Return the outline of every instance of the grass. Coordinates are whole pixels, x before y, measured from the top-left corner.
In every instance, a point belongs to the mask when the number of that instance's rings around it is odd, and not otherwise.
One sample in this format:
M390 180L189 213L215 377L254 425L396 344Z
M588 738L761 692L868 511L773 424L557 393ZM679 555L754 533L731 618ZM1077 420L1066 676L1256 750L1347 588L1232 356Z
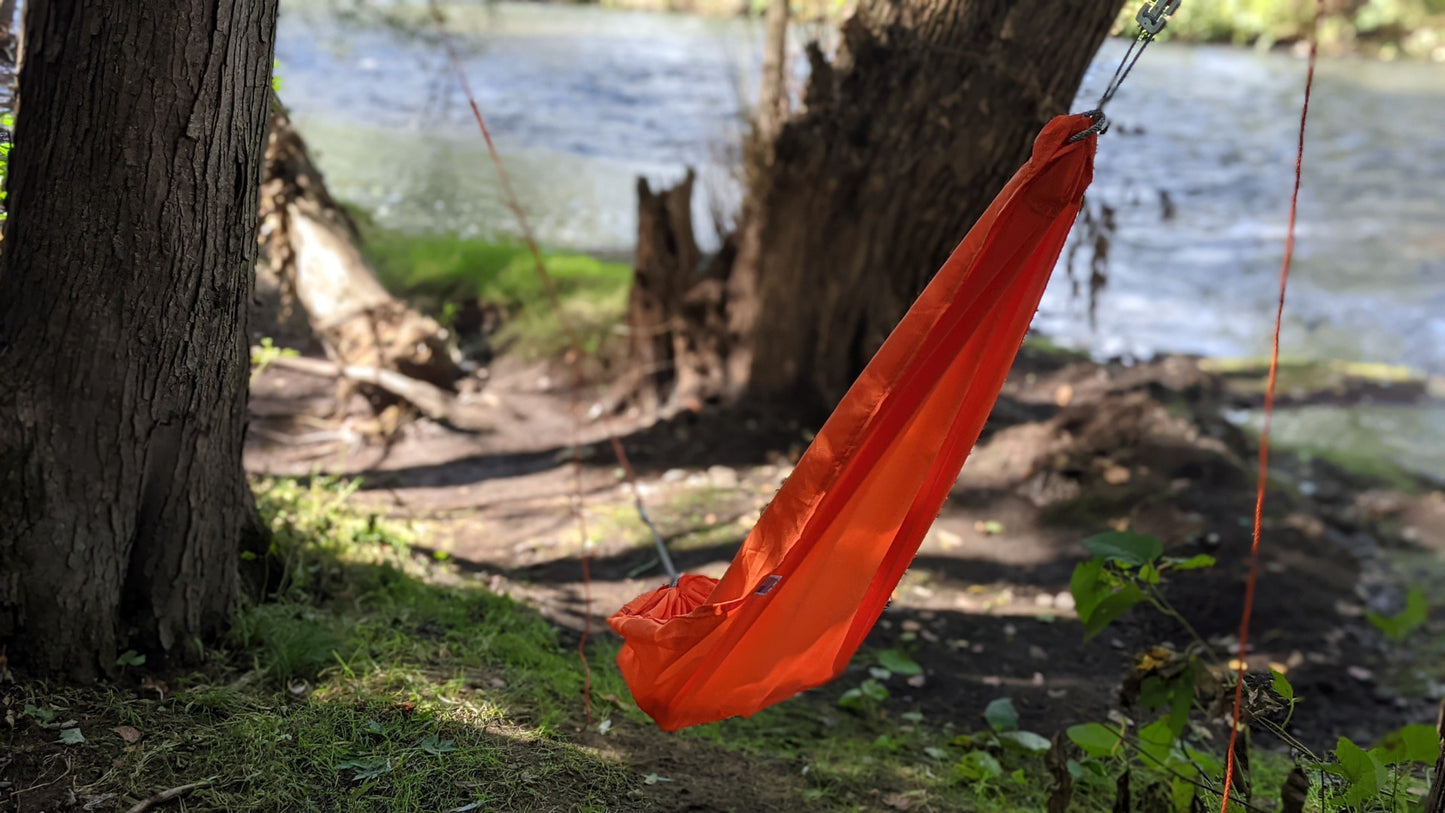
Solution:
M268 482L257 493L286 566L279 601L242 608L230 644L201 672L166 677L166 694L134 685L144 667L133 667L120 686L96 689L23 684L5 692L9 707L37 710L20 714L11 735L30 754L41 777L60 762L99 766L85 774L78 793L91 800L108 795L128 803L169 787L206 781L188 795L188 803L207 810L451 810L469 804L492 810L614 810L641 781L618 760L570 742L564 734L580 714L583 679L579 663L550 623L508 599L467 584L438 585L439 567L410 553L406 528L339 509L346 492L331 483ZM626 692L602 649L592 656L600 693ZM45 720L76 719L85 741L57 748L55 732L40 725ZM112 729L132 727L142 739L132 745Z
M415 235L381 229L354 210L363 233L362 250L387 289L420 303L435 302L434 315L447 325L455 315L455 304L469 299L501 308L507 319L496 342L527 358L554 358L567 348L568 339L561 328L564 323L576 329L587 353L593 354L618 333L625 315L632 274L629 264L602 260L581 254L544 252L543 257L547 272L555 284L562 316L548 295L529 250L524 245L437 234Z

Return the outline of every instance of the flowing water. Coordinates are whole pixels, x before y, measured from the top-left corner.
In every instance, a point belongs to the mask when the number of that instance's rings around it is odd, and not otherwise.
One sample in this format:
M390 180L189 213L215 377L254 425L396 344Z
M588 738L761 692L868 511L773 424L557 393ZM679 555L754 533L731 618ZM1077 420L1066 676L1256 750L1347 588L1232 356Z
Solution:
M1093 304L1075 292L1075 277L1087 291L1089 249L1054 278L1035 325L1057 341L1105 356L1140 357L1163 351L1253 357L1267 353L1292 174L1305 63L1289 54L1164 44L1153 45L1109 108L1115 127L1102 138L1090 206L1114 210L1105 284ZM690 165L699 170L695 216L705 244L738 201L734 170L742 112L756 85L763 31L757 22L603 10L597 7L502 4L450 8L449 17L471 83L543 243L557 247L626 254L634 242L636 177L675 182ZM1389 363L1445 376L1445 65L1326 60L1320 66L1309 130L1296 255L1283 336L1286 356ZM284 1L278 49L283 95L337 194L371 209L383 225L504 237L517 232L474 124L421 7L320 0ZM1445 478L1445 411L1365 408L1281 415L1280 436L1307 446L1342 440ZM1090 107L1124 47L1109 41L1087 77L1076 110Z

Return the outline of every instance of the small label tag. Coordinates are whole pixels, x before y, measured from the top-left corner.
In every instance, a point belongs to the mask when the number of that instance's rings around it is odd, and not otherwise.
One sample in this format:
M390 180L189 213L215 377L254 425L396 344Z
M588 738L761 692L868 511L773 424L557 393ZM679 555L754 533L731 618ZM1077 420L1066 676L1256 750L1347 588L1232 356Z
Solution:
M755 592L755 595L764 596L770 593L781 581L781 576L774 574L766 577Z

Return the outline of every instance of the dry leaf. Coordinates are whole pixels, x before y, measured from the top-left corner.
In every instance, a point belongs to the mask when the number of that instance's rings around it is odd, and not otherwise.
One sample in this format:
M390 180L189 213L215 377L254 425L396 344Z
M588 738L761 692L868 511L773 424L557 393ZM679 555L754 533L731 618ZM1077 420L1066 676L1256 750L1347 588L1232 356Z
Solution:
M883 803L889 807L899 810L909 810L911 806L911 800L902 794L893 794L883 798Z
M135 728L130 726L119 726L112 729L112 731L120 736L126 743L133 744L139 741L142 736L142 732Z

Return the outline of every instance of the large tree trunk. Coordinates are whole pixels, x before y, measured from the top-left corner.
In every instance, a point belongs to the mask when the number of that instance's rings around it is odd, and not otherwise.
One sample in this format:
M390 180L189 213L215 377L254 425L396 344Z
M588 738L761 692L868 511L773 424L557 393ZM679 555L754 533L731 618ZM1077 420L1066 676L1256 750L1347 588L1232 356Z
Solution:
M804 95L804 110L782 123L775 140L758 140L748 149L749 193L732 243L737 257L729 269L708 279L684 278L684 284L725 285L728 328L721 341L726 351L718 396L789 396L824 407L839 399L943 261L1029 153L1034 134L1049 118L1069 110L1084 72L1117 15L1120 3L1091 0L877 0L864 4L844 26L839 54L829 63L815 45L808 47L812 73Z
M188 658L226 627L235 601L242 538L260 533L241 463L248 367L246 316L257 250L258 199L277 11L276 0L27 0L26 36L32 40L19 80L24 103L10 159L9 214L0 269L0 588L0 646L35 671L87 679L115 670L117 649L133 646L158 660Z

